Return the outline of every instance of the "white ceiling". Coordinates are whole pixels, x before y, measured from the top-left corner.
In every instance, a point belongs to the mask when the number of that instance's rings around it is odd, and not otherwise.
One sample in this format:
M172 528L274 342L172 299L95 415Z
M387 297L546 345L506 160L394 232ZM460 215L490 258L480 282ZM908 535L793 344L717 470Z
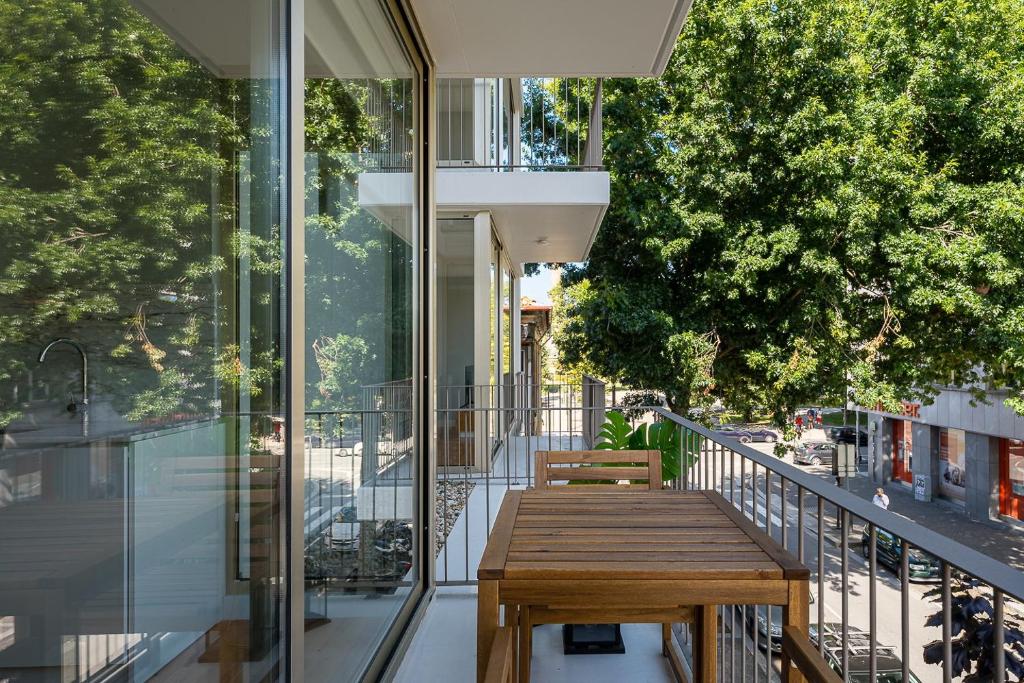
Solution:
M409 0L440 77L547 76L658 76L663 71L693 0Z

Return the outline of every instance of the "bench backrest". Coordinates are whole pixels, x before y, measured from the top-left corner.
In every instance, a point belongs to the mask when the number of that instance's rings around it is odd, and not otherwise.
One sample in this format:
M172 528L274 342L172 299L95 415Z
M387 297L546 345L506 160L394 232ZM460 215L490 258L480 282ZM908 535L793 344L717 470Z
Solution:
M661 452L657 450L590 450L586 451L537 451L535 455L535 484L537 489L550 490L593 491L617 491L631 489L660 490L662 486ZM600 483L576 486L570 485L552 485L552 481L573 483L596 482ZM619 481L629 482L625 484L613 483Z

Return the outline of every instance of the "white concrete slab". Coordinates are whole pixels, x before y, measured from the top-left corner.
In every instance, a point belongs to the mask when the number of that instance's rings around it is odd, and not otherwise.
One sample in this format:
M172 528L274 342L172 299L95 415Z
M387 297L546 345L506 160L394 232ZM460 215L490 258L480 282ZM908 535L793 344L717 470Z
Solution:
M396 678L396 683L451 683L475 680L476 604L476 587L446 587L438 590L404 657ZM661 653L660 626L652 624L622 626L627 653L618 655L563 655L561 625L543 625L534 628L534 654L532 660L532 680L553 683L569 682L608 683L658 683L674 680L669 665Z

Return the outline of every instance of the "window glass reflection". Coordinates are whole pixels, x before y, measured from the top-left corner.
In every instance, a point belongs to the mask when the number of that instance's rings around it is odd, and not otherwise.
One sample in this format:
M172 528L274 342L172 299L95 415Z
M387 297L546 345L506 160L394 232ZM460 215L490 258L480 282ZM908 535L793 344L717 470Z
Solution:
M414 509L417 453L413 414L414 265L417 241L413 142L416 125L413 70L393 28L376 2L306 2L305 162L306 316L306 431L304 507L306 650L306 680L356 680L417 585ZM338 39L355 34L359 40Z
M272 0L227 0L213 4L164 0L18 0L0 9L0 233L0 582L0 680L13 681L271 680L280 673L282 644L283 364L284 276L282 265L284 218L284 6Z

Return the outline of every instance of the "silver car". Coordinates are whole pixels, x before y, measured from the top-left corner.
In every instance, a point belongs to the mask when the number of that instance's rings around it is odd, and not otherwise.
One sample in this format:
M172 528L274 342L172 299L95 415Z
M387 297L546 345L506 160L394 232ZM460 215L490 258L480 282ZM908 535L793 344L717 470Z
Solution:
M794 457L794 461L799 464L808 465L812 465L831 464L835 456L835 443L824 441L809 441L799 444L796 448Z

